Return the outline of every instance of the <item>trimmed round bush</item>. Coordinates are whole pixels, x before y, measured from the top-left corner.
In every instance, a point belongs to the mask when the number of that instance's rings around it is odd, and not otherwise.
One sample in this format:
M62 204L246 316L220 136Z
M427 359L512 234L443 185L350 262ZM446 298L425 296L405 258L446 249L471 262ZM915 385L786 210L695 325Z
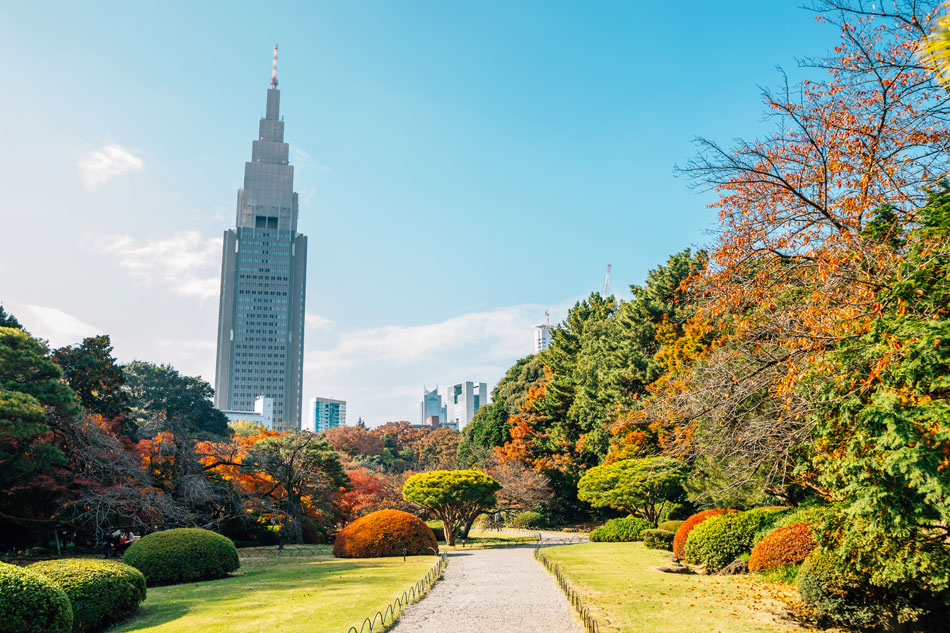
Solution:
M684 522L684 520L670 520L668 521L664 521L659 523L657 527L660 529L673 532L675 533Z
M671 550L675 532L670 530L662 529L648 529L643 531L641 535L645 546L652 549Z
M691 563L703 565L712 570L721 569L743 554L749 553L752 548L754 538L758 530L771 522L781 513L782 509L761 508L739 513L724 514L708 520L697 526L689 533L684 548L685 559Z
M545 522L544 518L540 513L532 511L525 511L515 515L511 521L511 527L521 529L537 529L545 526Z
M792 525L775 529L766 536L753 548L748 564L751 571L764 571L790 565L796 565L802 563L805 559L816 547L812 532L812 523L797 523Z
M333 548L333 554L338 557L355 558L367 558L412 555L429 555L438 552L438 546L432 529L417 517L409 513L397 510L380 510L355 520L338 533Z
M96 559L62 559L39 562L29 566L29 570L39 573L56 583L66 594L70 601L73 613L73 631L79 633L100 628L107 624L120 620L135 612L146 596L146 579L138 569L115 561Z
M797 585L801 599L814 613L818 623L857 628L865 628L875 626L880 620L875 604L880 599L871 588L856 575L848 570L845 564L833 555L815 550L805 559L797 577Z
M146 535L131 545L125 552L124 562L136 568L144 574L148 586L183 583L198 580L221 578L238 569L240 564L236 547L229 538L208 530L195 528L176 528Z
M66 594L55 582L40 574L14 565L0 563L0 625L6 633L68 633L72 631L73 615L69 599Z
M604 525L592 531L589 536L590 540L596 542L629 542L641 540L641 533L646 530L656 527L647 520L637 517L629 516L627 517L608 520Z
M673 543L673 553L676 558L683 559L685 555L684 547L690 532L697 526L712 517L718 516L725 513L734 513L738 511L731 509L712 509L697 513L687 518L676 531Z

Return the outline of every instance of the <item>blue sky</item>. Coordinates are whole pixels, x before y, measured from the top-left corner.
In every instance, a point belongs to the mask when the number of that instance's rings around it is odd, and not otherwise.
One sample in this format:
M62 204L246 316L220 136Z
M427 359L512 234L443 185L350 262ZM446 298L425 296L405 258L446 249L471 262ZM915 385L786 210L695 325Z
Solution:
M778 82L778 65L799 78L795 58L823 54L836 43L836 32L791 0L724 2L477 2L193 3L6 3L0 10L0 52L7 61L0 113L6 127L0 149L0 300L36 334L59 346L100 331L112 334L118 358L169 362L185 372L213 379L221 232L233 225L236 194L263 109L274 42L280 44L279 82L301 206L300 229L310 237L305 396L345 397L353 420L415 419L422 387L472 378L494 383L514 360L532 351L532 327L548 308L557 320L574 301L601 287L606 264L613 265L613 287L621 297L672 252L706 243L717 218L707 207L712 194L693 191L672 169L690 158L697 134L724 141L766 132L759 91Z

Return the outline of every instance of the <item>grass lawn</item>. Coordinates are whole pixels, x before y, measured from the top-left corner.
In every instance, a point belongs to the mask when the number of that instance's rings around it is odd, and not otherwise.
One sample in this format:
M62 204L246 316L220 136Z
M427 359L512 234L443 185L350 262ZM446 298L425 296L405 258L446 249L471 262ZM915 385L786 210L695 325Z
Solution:
M631 543L593 543L545 548L541 551L551 560L558 563L597 620L602 632L615 631L626 633L768 633L803 632L802 628L783 619L784 608L782 600L796 594L792 586L769 582L757 576L707 576L663 573L652 568L670 565L670 553L646 548L641 542Z
M399 558L364 559L334 559L325 548L304 547L300 552L293 547L279 557L273 554L273 549L242 552L241 568L231 577L218 580L148 589L147 599L133 618L108 630L112 633L132 631L162 633L258 633L312 633L316 631L331 633L346 633L348 627L384 608L422 577L438 561L434 556Z

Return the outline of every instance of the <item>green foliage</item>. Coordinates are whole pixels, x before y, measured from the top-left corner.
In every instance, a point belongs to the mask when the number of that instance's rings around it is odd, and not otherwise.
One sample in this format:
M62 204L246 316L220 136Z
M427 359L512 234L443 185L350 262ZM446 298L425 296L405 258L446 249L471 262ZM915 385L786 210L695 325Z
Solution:
M784 510L776 515L774 522L765 525L758 530L754 538L754 544L758 543L767 535L777 529L800 523L812 523L820 526L830 515L832 510L829 506L816 503L810 503Z
M864 336L844 338L822 363L837 370L832 380L816 369L808 384L818 405L813 416L813 443L802 454L802 473L826 490L834 503L827 528L817 535L821 545L850 561L855 571L869 577L876 586L906 586L938 596L950 591L950 452L950 317L950 188L943 182L929 193L929 203L918 210L917 223L899 238L902 250L899 268L879 282L881 314ZM885 235L889 232L880 226L894 220L884 212L875 218L874 232ZM888 226L891 233L900 227Z
M667 503L661 516L661 521L685 520L695 512L692 505L688 503Z
M51 417L66 419L78 413L75 394L62 381L62 371L50 358L47 346L20 329L0 327L0 467L0 513L28 521L41 520L59 511L62 505L59 501L64 491L53 479L54 472L67 463L64 454L51 440L49 421Z
M685 473L685 466L677 460L667 457L650 457L638 459L628 459L590 468L578 482L578 498L596 507L610 507L636 514L655 525L661 515L664 505L671 499L681 494L681 486Z
M107 419L112 419L130 414L128 393L123 389L125 381L123 372L112 355L113 349L109 335L101 335L84 339L80 345L60 348L53 353L53 359L62 369L67 383L77 395L83 408L89 413L101 415Z
M675 535L675 531L667 529L658 528L645 530L641 533L642 539L646 547L653 549L668 550L672 550L673 539Z
M703 565L712 570L717 570L729 564L738 557L751 551L755 534L767 525L771 525L782 510L762 508L739 513L728 513L713 517L699 524L689 533L684 548L686 560L691 563Z
M56 583L68 596L73 610L73 632L78 633L95 630L126 617L135 612L146 596L146 579L139 570L119 562L95 559L62 559L41 562L30 565L27 569L41 574Z
M540 513L532 511L525 511L516 515L512 518L510 523L511 527L521 529L538 529L546 526L546 520Z
M240 564L237 551L232 541L226 537L208 530L193 528L178 528L149 534L134 542L125 553L123 562L142 571L149 586L218 578L223 577L239 568Z
M211 386L199 377L183 376L170 365L158 365L142 361L134 361L122 367L129 397L129 403L138 422L143 425L156 416L165 415L166 424L178 425L191 435L225 436L229 434L226 416L215 408L211 401L213 390Z
M517 414L526 397L528 388L537 383L543 376L542 356L539 354L519 359L506 373L492 391L490 404L480 407L471 421L462 431L462 441L459 450L462 459L471 462L478 448L490 448L504 445L510 438L509 416Z
M35 572L4 563L0 563L0 625L3 631L11 633L68 633L72 631L73 615L69 599L62 589L53 581Z
M501 488L500 484L488 475L474 470L440 470L412 475L403 486L403 495L406 500L431 511L442 521L448 546L454 545L454 538L460 528L472 521L484 510L490 508L496 503L495 492Z
M881 596L870 587L865 579L861 578L842 561L829 554L816 551L807 557L797 574L797 586L802 600L814 613L815 619L821 624L860 628L869 628L877 624L881 618L880 608Z
M5 311L1 303L0 305L0 327L4 327L18 329L23 329L23 327L15 317L15 316Z
M679 528L685 521L683 520L671 520L665 521L659 523L657 527L660 529L670 531L675 533Z
M654 528L654 524L644 519L637 517L630 516L626 517L608 520L604 525L592 531L589 536L590 540L596 542L629 542L641 540L641 534L646 530Z

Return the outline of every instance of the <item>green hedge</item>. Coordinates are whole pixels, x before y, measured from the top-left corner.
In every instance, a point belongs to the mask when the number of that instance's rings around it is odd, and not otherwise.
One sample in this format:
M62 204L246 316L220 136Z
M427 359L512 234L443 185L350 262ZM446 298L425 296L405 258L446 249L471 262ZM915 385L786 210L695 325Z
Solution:
M646 547L653 549L668 550L672 551L672 545L675 534L675 531L664 529L648 529L641 532L642 539Z
M754 544L754 538L759 531L773 524L784 510L761 508L739 513L729 513L713 517L701 523L690 531L684 547L685 557L688 562L703 565L712 570L717 570L727 565L740 556L750 552Z
M511 521L511 527L521 529L537 529L545 527L546 523L543 516L540 513L532 511L525 511L514 516Z
M135 612L146 596L146 583L144 575L137 569L119 562L96 559L63 559L39 562L29 566L29 570L39 573L53 581L65 592L71 602L73 613L73 631L77 633L93 630L126 617Z
M53 581L38 573L5 563L0 563L0 629L5 633L68 633L72 631L73 615L69 599L64 591Z
M657 527L660 529L673 532L675 533L679 528L685 521L683 520L671 520L665 521L659 523Z
M590 540L596 542L628 542L641 540L641 533L646 530L656 527L647 520L637 517L629 516L623 518L613 519L609 520L602 526L592 531L589 536Z
M240 565L237 550L231 540L212 531L194 528L177 528L147 535L132 544L125 553L124 562L140 570L144 575L148 585L173 584L198 580L220 578L238 569Z

